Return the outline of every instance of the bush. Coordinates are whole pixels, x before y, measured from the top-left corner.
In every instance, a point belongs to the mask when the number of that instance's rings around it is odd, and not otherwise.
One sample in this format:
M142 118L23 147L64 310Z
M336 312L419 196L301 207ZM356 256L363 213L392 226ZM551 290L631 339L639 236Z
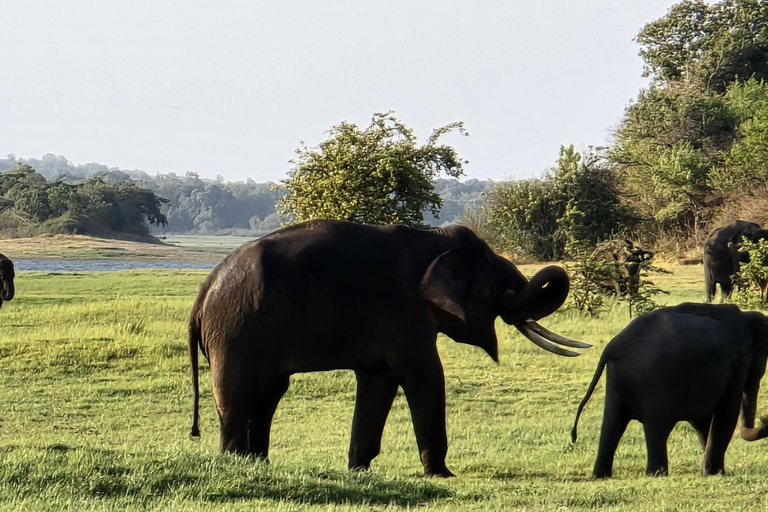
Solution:
M624 302L628 308L629 316L647 313L659 307L653 299L655 295L668 293L655 286L648 276L650 272L669 273L665 270L652 265L653 254L635 246L630 240L615 240L600 244L592 251L573 249L576 253L575 262L566 265L571 281L571 291L566 307L595 316L611 306Z

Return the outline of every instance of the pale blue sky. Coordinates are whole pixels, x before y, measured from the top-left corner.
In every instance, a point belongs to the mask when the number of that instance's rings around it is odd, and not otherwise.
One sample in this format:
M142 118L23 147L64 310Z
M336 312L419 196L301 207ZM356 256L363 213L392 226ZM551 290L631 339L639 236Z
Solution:
M500 179L538 176L556 160L559 145L573 143L579 148L605 143L629 102L646 82L634 37L645 23L664 15L675 2L667 0L405 1L316 1L62 0L3 0L0 4L0 156L40 157L45 153L63 155L76 164L92 162L153 173L195 171L208 178L220 174L231 180L274 181L284 177L300 139L313 146L325 138L325 130L344 119L365 126L373 112L391 109L425 141L433 127L463 119L471 136L446 138L468 161L467 178Z

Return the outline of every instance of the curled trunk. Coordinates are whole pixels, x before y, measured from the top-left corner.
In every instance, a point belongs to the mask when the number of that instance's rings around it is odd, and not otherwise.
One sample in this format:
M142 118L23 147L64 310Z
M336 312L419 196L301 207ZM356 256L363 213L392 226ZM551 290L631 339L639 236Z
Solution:
M538 324L536 320L543 318L557 310L564 303L569 291L570 283L567 273L561 267L549 266L542 269L533 276L525 288L518 295L508 292L503 299L501 318L507 323L513 325L528 339L541 348L558 355L570 357L579 356L578 352L564 349L558 345L576 348L588 348L592 346L583 342L572 340L552 332Z

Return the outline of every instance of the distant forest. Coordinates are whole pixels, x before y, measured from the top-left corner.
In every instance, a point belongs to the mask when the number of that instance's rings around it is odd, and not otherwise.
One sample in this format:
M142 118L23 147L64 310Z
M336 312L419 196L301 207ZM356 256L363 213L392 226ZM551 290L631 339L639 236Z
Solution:
M202 179L193 171L181 176L174 173L152 175L140 170L127 170L96 163L75 165L62 156L47 154L40 159L33 158L23 159L10 155L0 161L0 173L25 164L32 168L49 182L71 185L79 185L94 177L100 178L105 184L116 187L132 186L150 190L158 197L168 201L159 204L159 209L167 221L167 225L150 223L149 230L152 234L168 233L257 235L269 232L279 227L281 222L274 208L282 192L277 183L257 183L251 180L229 182L220 177L216 179ZM444 200L438 218L425 211L424 219L427 224L435 226L458 221L465 209L478 207L482 202L481 194L493 186L493 181L469 180L461 182L454 179L438 179L435 183L435 190Z

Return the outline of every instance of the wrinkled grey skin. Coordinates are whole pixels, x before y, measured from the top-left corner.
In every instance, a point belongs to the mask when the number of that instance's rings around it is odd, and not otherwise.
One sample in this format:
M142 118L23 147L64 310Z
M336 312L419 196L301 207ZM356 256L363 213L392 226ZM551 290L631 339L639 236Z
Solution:
M667 438L678 421L688 421L697 432L704 454L701 473L708 475L724 472L724 457L741 413L741 437L749 442L768 436L767 426L755 427L757 397L768 354L768 319L760 312L740 311L738 306L686 303L678 306L662 308L634 320L606 346L586 395L579 406L572 432L572 441L576 441L578 420L582 410L595 388L603 371L607 369L605 405L598 451L593 471L595 478L611 477L615 451L629 421L635 419L643 424L647 448L647 473L653 475L668 474Z
M3 302L12 300L15 294L15 288L14 284L15 272L14 266L12 261L4 255L0 254L0 281L2 288L0 291L0 308Z
M740 269L740 263L749 261L748 254L740 251L742 240L745 238L753 242L763 239L768 239L768 230L763 229L758 223L737 220L731 224L718 228L707 238L703 250L703 260L706 298L706 302L712 302L717 292L717 285L720 284L721 299L729 297L732 292L733 284L733 277Z
M469 229L457 226L434 230L422 230L399 226L365 226L339 221L310 221L281 230L237 248L205 279L191 312L189 330L194 396L192 438L199 437L197 355L198 345L210 363L214 397L220 421L220 452L233 452L267 459L272 417L293 373L339 369L355 370L357 381L357 394L349 452L349 468L366 470L379 452L384 425L398 388L402 386L411 412L420 458L426 475L452 476L446 465L445 395L443 370L436 346L437 333L444 333L456 341L481 347L496 361L498 352L494 321L499 314L537 344L561 355L576 355L536 336L535 329L558 341L558 337L531 322L554 312L566 299L570 282L560 267L546 267L528 281L511 262L497 255ZM560 339L557 343L581 348L589 345Z

